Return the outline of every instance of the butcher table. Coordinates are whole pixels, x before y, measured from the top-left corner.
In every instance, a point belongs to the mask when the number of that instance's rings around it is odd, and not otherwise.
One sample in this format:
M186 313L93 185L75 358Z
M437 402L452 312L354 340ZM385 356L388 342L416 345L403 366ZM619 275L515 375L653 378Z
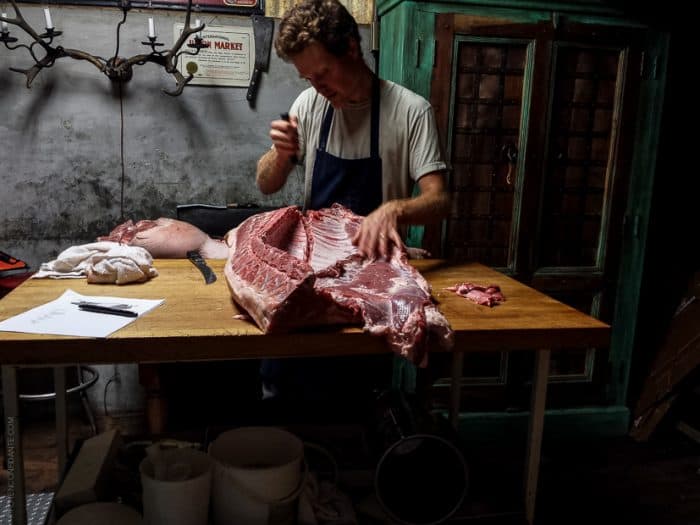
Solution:
M186 260L155 260L159 276L146 283L126 285L88 285L85 280L29 279L0 301L0 321L57 298L68 288L85 295L99 295L166 300L162 305L105 339L0 332L0 353L9 477L8 494L12 502L14 525L26 524L23 460L21 447L16 372L21 367L54 365L57 383L57 435L59 468L65 464L67 444L66 406L63 367L83 363L159 363L181 361L222 360L271 357L332 356L380 353L390 351L382 339L365 333L356 327L279 335L263 334L250 322L233 318L239 312L231 299L223 274L223 261L208 261L220 279L206 286L199 270ZM433 287L433 296L455 332L452 391L450 413L452 422L456 423L459 410L459 376L464 352L536 350L530 415L524 488L525 515L529 523L533 522L551 348L581 348L606 346L609 339L609 326L496 271L476 263L454 265L438 260L411 261ZM478 305L444 289L463 281L500 285L507 302L492 308Z

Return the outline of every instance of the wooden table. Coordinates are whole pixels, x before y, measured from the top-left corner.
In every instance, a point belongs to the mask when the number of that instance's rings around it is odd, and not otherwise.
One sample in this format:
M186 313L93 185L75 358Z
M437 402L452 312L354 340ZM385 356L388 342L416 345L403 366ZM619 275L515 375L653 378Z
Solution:
M68 289L87 295L109 295L123 297L166 299L163 305L105 339L0 332L0 361L2 368L6 437L10 475L8 494L13 501L13 523L25 525L24 486L16 381L16 368L32 366L114 363L156 363L180 361L244 359L249 358L354 355L388 352L388 348L381 339L364 333L355 327L332 331L325 330L281 335L264 335L250 322L234 319L238 311L231 299L223 274L223 261L208 261L220 279L206 286L199 271L187 260L155 260L160 276L146 283L123 286L109 285L88 285L85 280L28 280L0 301L0 321L55 299ZM456 334L452 377L457 380L461 372L463 352L536 350L525 475L525 510L528 521L533 521L545 405L550 348L581 348L607 345L609 337L609 326L480 264L450 265L437 259L413 262L433 287L433 294ZM494 308L480 306L443 289L463 281L499 285L507 298L506 302ZM62 383L56 385L59 467L64 460L67 443L67 427L65 420L65 389ZM451 415L454 424L459 412L459 382L453 379ZM55 376L60 383L62 373Z

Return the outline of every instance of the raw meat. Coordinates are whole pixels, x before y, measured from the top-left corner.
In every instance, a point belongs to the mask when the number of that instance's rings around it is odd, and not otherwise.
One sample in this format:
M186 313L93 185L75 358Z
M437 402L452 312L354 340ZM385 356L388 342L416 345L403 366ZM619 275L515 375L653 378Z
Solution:
M467 282L462 283L451 287L446 288L446 290L454 292L478 304L491 307L506 300L501 291L499 286L495 285L483 286Z
M350 241L364 218L339 205L329 208L303 213L295 206L253 216L226 235L231 250L225 273L234 299L266 333L286 332L297 328L327 324L363 324L365 331L384 337L395 352L422 366L427 364L428 337L447 348L452 346L452 329L432 301L428 282L408 263L405 250L396 248L390 260L371 260L361 255Z
M228 255L228 247L224 241L213 239L201 230L190 223L168 218L160 218L156 220L142 220L135 223L131 220L126 221L112 230L109 235L98 237L97 241L112 241L124 244L143 247L155 258L186 258L188 251L198 250L204 259L226 259Z

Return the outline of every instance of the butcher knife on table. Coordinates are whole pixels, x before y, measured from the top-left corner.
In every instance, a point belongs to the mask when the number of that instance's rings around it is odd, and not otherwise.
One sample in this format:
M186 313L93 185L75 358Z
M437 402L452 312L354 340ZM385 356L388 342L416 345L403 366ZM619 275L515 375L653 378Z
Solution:
M255 63L246 97L252 107L254 105L261 73L268 70L271 46L274 29L274 19L260 15L251 15L254 35L255 51Z
M187 251L187 257L200 271L204 277L206 284L210 284L216 281L217 279L216 275L213 271L208 265L198 251L194 250L194 251Z

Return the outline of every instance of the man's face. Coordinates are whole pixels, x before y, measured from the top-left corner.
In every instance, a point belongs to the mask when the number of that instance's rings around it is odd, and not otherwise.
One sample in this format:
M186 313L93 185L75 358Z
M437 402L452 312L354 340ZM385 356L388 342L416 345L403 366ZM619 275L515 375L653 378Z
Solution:
M339 57L331 54L320 43L312 43L299 53L292 57L292 61L299 73L300 77L308 80L315 89L331 103L333 107L337 109L341 108L351 101L358 101L358 94L356 89L359 67L362 63L362 59L357 50L357 45L353 42L345 56Z

